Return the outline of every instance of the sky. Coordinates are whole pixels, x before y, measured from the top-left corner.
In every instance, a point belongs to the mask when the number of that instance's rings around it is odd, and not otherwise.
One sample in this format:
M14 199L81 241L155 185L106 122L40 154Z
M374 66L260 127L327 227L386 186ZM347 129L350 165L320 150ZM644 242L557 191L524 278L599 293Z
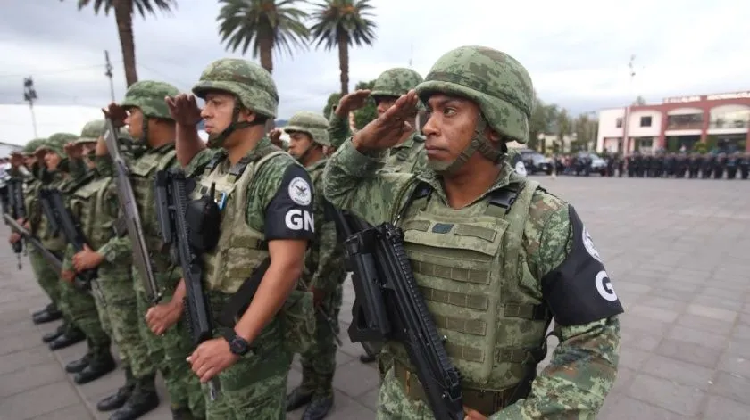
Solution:
M456 47L471 44L485 45L512 55L528 69L541 100L567 108L574 115L622 105L641 95L649 102L659 102L666 96L731 92L750 90L750 24L750 2L742 0L633 0L618 3L589 0L528 0L521 2L462 0L458 2L426 0L373 0L377 38L373 46L355 47L350 50L350 90L358 81L375 79L381 71L394 67L410 67L425 76L438 57ZM113 15L95 14L91 6L79 11L75 0L3 0L3 12L0 16L0 112L1 142L22 144L35 137L29 109L23 102L23 78L32 75L38 96L36 107L37 132L41 137L60 131L78 132L88 119L100 117L99 109L110 101L110 83L104 75L104 50L108 50L113 66L114 95L119 100L126 90L119 40ZM174 13L133 18L139 79L165 80L187 93L210 62L225 57L244 57L225 49L218 34L219 3L211 0L180 0ZM322 111L328 95L340 89L337 52L311 48L290 55L274 53L274 77L280 93L279 118L288 118L298 110ZM628 64L633 53L635 76L631 79ZM250 53L244 58L258 62Z

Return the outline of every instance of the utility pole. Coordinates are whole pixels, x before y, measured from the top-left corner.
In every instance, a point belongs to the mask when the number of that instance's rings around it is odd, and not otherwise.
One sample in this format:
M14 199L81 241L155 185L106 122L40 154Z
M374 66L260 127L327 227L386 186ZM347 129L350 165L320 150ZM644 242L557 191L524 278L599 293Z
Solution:
M105 59L105 76L109 78L111 94L111 102L113 103L115 102L115 98L113 84L113 75L112 70L113 68L111 64L107 50L104 51Z
M37 94L33 84L32 76L27 77L29 78L24 78L24 100L29 103L34 133L34 138L38 137L37 132L37 128L33 105L37 98Z
M631 102L629 98L625 111L625 114L623 124L623 148L624 148L623 152L630 153L629 124L629 118L630 116ZM636 57L636 54L631 54L629 62L629 83L628 96L631 97L633 92L633 80L636 74L634 65L634 61Z

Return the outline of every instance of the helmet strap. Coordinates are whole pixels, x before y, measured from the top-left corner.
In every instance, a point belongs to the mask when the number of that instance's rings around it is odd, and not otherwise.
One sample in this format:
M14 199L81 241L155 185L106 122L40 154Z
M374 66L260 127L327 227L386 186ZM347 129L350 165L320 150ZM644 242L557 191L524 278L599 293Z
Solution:
M230 125L215 136L210 136L207 143L210 148L221 147L226 140L235 130L239 129L248 128L260 124L257 120L252 122L246 121L239 121L240 105L238 99L234 107Z
M470 143L454 161L428 161L428 167L440 175L449 175L454 173L462 167L471 157L477 151L489 160L495 163L499 163L503 156L503 152L492 145L485 134L488 125L484 117L481 115L475 126L474 132Z

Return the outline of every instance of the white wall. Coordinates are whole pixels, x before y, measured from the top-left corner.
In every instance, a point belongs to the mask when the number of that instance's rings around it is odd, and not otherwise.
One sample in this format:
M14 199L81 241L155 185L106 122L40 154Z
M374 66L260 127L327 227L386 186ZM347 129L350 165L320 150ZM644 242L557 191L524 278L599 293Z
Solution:
M646 110L642 111L637 110L630 113L629 122L628 137L658 137L661 131L662 121L662 113L659 111ZM640 125L642 117L651 117L652 122L650 127L641 127Z
M614 109L599 110L598 115L598 124L596 148L596 152L603 152L605 147L604 140L607 137L623 137L623 128L617 128L617 118L623 118L624 120L625 108L616 108Z

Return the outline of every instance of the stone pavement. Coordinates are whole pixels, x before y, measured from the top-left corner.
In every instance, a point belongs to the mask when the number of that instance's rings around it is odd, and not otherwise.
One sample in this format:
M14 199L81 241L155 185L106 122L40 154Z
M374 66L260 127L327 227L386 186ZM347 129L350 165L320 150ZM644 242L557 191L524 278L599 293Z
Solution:
M574 203L605 262L616 291L627 309L622 318L622 347L618 380L598 418L603 419L748 419L750 411L750 221L750 182L746 181L559 177L555 179L539 178L549 190ZM54 325L32 326L29 313L47 303L32 277L26 260L22 271L16 269L16 259L7 246L0 248L0 420L45 419L107 419L107 415L94 414L93 403L114 390L124 381L119 371L83 387L75 386L60 365L84 354L84 344L52 353L40 342L41 333L53 330ZM377 398L377 374L374 366L362 365L357 358L361 352L360 346L349 342L344 331L338 358L339 369L335 378L336 405L330 419L373 419ZM351 319L352 290L350 285L345 295L345 307L341 315L343 332ZM159 408L143 419L170 419L167 400ZM298 363L290 373L290 388L301 380ZM300 419L300 409L288 417ZM8 230L2 227L0 236L7 236ZM167 395L161 383L160 395Z

